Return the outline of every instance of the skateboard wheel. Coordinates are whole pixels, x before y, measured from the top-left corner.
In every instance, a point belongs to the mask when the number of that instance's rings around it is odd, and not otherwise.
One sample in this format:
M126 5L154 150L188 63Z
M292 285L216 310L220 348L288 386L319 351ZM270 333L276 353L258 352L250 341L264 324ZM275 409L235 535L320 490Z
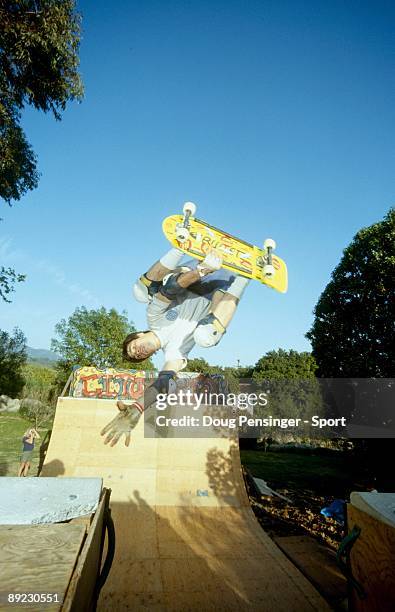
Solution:
M264 242L264 248L266 249L270 248L274 250L276 248L276 244L274 240L270 238L267 238Z
M188 228L183 227L181 226L182 227L177 227L175 233L177 240L181 243L186 242L188 239L190 235Z
M266 277L273 277L275 273L275 269L273 265L269 264L266 264L263 268L263 276Z
M194 217L197 208L195 204L192 202L185 202L183 206L183 211L185 215L188 211L192 217L193 215Z

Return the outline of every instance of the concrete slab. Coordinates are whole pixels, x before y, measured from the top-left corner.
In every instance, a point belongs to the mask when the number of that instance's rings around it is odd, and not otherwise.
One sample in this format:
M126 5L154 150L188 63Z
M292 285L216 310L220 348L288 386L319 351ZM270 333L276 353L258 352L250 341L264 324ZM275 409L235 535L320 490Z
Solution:
M21 525L51 523L55 523L93 513L97 509L102 488L102 481L101 477L87 478L30 478L4 477L0 480L0 525Z

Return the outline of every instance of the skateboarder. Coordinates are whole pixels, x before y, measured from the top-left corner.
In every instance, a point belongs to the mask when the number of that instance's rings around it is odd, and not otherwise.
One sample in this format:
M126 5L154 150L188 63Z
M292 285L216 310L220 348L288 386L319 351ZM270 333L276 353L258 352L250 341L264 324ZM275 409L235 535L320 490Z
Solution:
M158 392L168 392L170 381L186 366L189 353L196 344L202 347L216 346L225 333L249 280L221 268L221 258L216 251L210 252L201 263L191 259L187 266L180 266L185 253L173 248L158 261L134 284L133 291L135 298L140 302L147 303L147 319L150 330L128 334L123 344L124 358L134 363L138 363L148 358L161 348L164 354L164 365L157 380L145 394L145 407L138 403L128 406L122 402L117 403L120 413L113 421L102 430L102 435L107 434L105 442L114 446L123 433L125 436L125 445L129 444L131 430L136 424L141 414L154 400Z
M215 346L222 338L235 312L240 299L249 280L221 268L222 258L214 251L210 252L201 263L191 259L185 267L180 265L185 253L173 248L149 269L134 285L133 292L136 299L147 304L148 331L131 333L124 341L124 357L133 363L137 363L149 357L161 348L164 354L164 370L180 371L186 366L188 354L196 344L202 347Z

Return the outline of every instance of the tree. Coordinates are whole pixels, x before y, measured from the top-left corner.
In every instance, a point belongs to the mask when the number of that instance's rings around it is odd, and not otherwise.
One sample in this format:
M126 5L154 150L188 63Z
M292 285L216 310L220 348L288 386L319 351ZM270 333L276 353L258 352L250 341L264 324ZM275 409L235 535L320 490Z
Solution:
M215 371L215 366L211 366L204 358L198 357L192 359L188 359L187 370L190 372L196 372L205 374L209 374L213 372L213 368Z
M329 377L395 377L395 330L394 326L395 282L395 208L392 208L382 221L360 230L346 249L340 262L333 272L331 280L320 297L314 311L315 317L312 327L306 335L311 341L320 376Z
M96 310L89 310L83 306L76 309L68 320L62 319L55 327L55 331L59 339L51 340L51 348L60 355L61 359L57 362L55 368L58 373L58 384L65 383L74 365L83 366L94 366L98 368L110 367L131 369L131 364L123 359L122 352L123 339L131 332L136 331L132 323L128 321L126 313L119 313L114 309L107 310L103 307ZM138 369L153 369L152 360L148 359L138 364Z
M17 3L13 0L1 0L0 6L0 196L9 204L14 200L19 200L23 194L37 186L38 182L37 159L25 136L20 124L21 111L27 104L45 112L52 112L55 118L59 120L67 102L74 99L81 100L83 93L82 83L78 72L78 54L80 38L80 15L76 13L74 0L21 0Z
M9 268L7 269L2 266L0 268L0 297L6 302L10 303L11 301L7 296L15 290L15 283L25 281L25 275L17 274L13 269Z
M22 400L21 405L19 412L20 415L32 423L37 430L40 427L46 422L53 419L55 411L55 407L47 404L37 399L26 398Z
M12 397L16 397L22 390L25 383L22 372L22 368L26 362L27 357L26 346L26 339L21 329L15 328L12 335L0 330L0 393Z
M69 100L82 100L83 88L78 71L79 60L78 55L80 36L80 15L75 12L75 0L0 0L0 196L9 205L15 200L19 200L25 193L37 187L39 179L36 156L21 127L21 113L27 104L44 112L51 112L58 121ZM11 269L0 267L0 298L10 303L9 295L14 289L15 283L23 281L25 277Z
M261 416L273 416L279 418L300 418L304 420L309 420L311 416L321 414L323 409L320 389L315 374L317 367L314 357L308 352L299 352L295 350L288 350L281 349L268 352L257 361L252 376L258 390L267 392L268 404L257 411ZM289 435L287 431L282 432L275 428L272 432L268 431L267 437L278 437L280 433ZM294 433L299 434L298 430Z
M292 349L288 351L280 349L277 351L270 351L260 358L255 365L253 373L253 377L257 380L266 379L305 379L314 378L317 365L313 356L308 352L299 352Z

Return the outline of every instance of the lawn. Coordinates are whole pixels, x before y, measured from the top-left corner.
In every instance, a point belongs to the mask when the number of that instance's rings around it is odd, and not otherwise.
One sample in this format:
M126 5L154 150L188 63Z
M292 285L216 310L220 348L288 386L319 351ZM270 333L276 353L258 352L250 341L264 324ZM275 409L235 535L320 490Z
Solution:
M25 432L32 424L28 421L17 415L11 414L0 414L0 476L17 476L22 448L22 437ZM48 430L48 426L40 428L38 432L42 438L36 444L33 454L33 458L29 474L36 477L40 459L40 445Z
M352 465L346 454L336 451L326 454L312 454L304 452L267 452L248 450L241 450L242 463L248 467L254 476L266 480L274 489L278 487L282 489L309 489L313 492L324 496L341 497L345 496L354 479Z

